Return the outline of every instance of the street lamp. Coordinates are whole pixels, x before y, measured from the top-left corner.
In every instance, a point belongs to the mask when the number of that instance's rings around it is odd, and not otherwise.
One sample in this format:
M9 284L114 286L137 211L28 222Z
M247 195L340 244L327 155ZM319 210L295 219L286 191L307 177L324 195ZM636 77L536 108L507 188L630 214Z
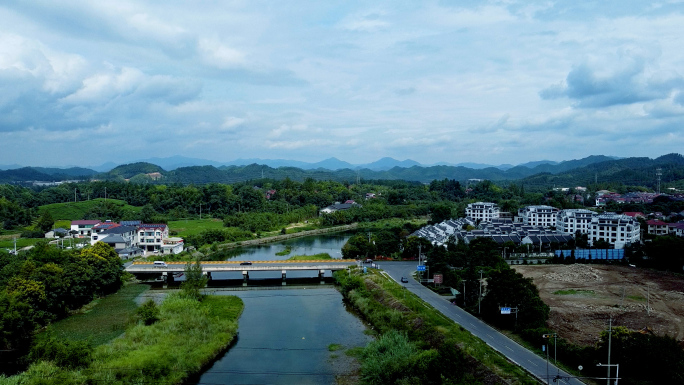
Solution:
M555 333L551 333L549 334L544 334L541 336L545 339L549 339L552 337L554 340L554 363L557 369L557 377L559 374L559 369L557 363L557 342L556 344L557 334ZM548 350L547 352L547 376L548 374Z

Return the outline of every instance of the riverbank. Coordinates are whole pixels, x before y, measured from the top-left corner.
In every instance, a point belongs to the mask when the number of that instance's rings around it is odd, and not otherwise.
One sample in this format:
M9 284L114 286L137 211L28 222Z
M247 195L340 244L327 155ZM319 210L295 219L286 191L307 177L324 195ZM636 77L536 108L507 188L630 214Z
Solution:
M42 361L33 365L24 373L7 378L0 378L0 385L36 384L77 385L93 383L123 384L152 383L181 384L190 376L199 372L230 346L237 332L237 321L244 308L242 300L233 296L205 296L202 302L187 298L179 294L170 294L159 307L159 320L149 326L139 323L127 329L125 335L107 344L96 347L93 352L91 363L84 368L74 369L60 367L53 363Z
M430 383L439 378L446 379L455 384L481 383L486 384L537 384L533 378L460 326L449 320L392 280L377 272L363 275L358 272L337 272L335 277L346 300L356 308L378 333L380 337L377 343L369 344L360 354L362 364L361 376L365 384L393 383L404 380L408 383ZM383 343L402 347L402 349L378 349Z
M295 233L278 235L243 241L221 244L217 245L219 249L227 249L276 242L308 236L318 235L338 232L342 232L356 229L358 226L357 222L349 225L337 226L312 230L308 230Z

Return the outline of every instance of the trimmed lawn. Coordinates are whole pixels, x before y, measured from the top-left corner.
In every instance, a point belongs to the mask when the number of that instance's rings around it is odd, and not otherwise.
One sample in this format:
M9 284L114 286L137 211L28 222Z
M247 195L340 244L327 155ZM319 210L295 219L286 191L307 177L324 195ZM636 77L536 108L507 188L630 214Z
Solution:
M121 335L134 314L138 306L134 300L137 296L149 289L149 285L137 284L130 284L125 286L116 293L94 301L84 307L79 313L52 324L51 328L58 337L74 340L89 340L95 346L104 344Z

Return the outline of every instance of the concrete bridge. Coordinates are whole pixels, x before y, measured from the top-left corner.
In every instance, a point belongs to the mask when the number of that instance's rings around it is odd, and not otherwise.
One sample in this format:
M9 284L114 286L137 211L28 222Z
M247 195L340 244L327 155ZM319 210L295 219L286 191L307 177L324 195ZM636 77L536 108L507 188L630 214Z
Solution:
M203 272L211 281L212 273L221 272L241 272L243 276L243 285L247 286L250 272L265 271L281 271L283 286L286 281L287 271L304 270L313 271L317 271L319 278L323 281L325 271L332 271L343 270L353 266L358 266L360 261L352 260L305 260L297 261L284 260L280 261L255 261L251 262L239 261L208 261L200 262ZM166 282L172 282L174 273L184 273L187 262L166 262L163 264L156 264L153 262L134 262L125 269L128 272L137 276L142 275L161 275Z

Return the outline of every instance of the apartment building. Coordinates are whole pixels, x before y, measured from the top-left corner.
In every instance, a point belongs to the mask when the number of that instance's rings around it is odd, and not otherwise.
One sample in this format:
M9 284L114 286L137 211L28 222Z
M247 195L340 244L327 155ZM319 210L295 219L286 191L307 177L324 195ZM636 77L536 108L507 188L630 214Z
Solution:
M544 228L556 227L557 216L559 211L558 209L551 206L543 205L534 205L532 206L527 206L519 209L518 212L519 222L520 222L526 225L546 227Z
M556 222L556 226L557 230L565 234L574 235L578 231L584 234L589 234L591 226L592 219L596 212L584 209L566 209L558 212Z
M137 242L139 247L148 252L159 252L163 245L163 240L168 237L168 226L165 224L142 224L138 226L137 235Z
M626 215L612 213L596 214L592 218L590 231L588 234L589 242L593 244L596 240L604 240L613 245L617 249L623 248L628 244L635 243L640 241L640 223L635 219Z
M500 217L500 209L498 205L494 203L488 202L478 202L469 204L466 208L466 217L474 221L479 222L490 222L494 219Z

